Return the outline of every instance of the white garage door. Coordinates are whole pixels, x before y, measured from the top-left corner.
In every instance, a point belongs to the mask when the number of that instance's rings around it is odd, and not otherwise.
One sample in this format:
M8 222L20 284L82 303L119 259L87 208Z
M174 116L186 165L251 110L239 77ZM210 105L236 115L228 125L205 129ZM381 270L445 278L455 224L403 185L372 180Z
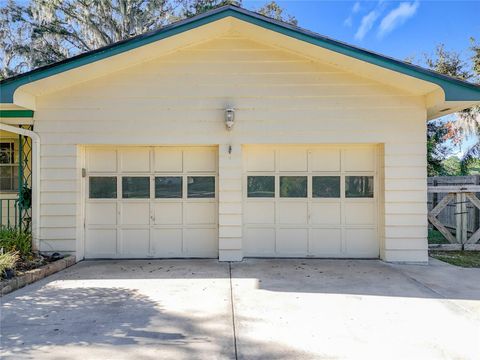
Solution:
M99 147L86 149L86 167L85 254L86 258L206 257L218 257L217 198L217 150L213 147L132 147L104 148Z
M308 147L294 146L247 146L244 153L244 225L244 255L264 257L354 257L375 258L379 256L379 246L377 230L377 201L376 150L374 146L312 146Z

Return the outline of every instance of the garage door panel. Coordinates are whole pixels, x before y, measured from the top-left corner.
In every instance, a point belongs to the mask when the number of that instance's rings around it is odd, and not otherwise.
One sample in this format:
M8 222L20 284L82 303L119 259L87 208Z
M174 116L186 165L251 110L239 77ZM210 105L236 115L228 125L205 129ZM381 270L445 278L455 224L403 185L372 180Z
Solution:
M287 172L307 171L308 166L307 161L307 153L306 149L282 149L276 151L277 167L278 171Z
M248 227L244 233L243 246L244 256L274 256L275 252L275 228L262 228Z
M154 224L157 225L181 225L183 221L183 206L181 202L162 202L158 203L154 203L153 205L155 217Z
M117 172L117 154L116 150L108 149L88 149L86 152L86 165L90 172Z
M275 151L272 149L247 149L246 152L247 163L246 168L247 171L258 172L271 172L275 170Z
M113 229L90 229L86 231L85 254L86 258L95 257L111 257L116 255L117 251L117 231L114 227Z
M204 224L216 224L216 218L217 208L216 203L212 202L187 202L184 204L185 210L185 224L189 225Z
M126 201L121 204L121 225L150 225L150 206L149 202L132 202Z
M310 151L310 155L309 166L311 171L318 172L337 172L341 170L341 154L340 149L330 149L327 148L323 149L315 149Z
M332 203L322 202L312 202L310 205L310 223L313 225L341 225L341 203L339 202Z
M243 208L244 215L243 244L244 256L321 257L378 257L379 249L377 230L377 197L374 193L376 189L371 187L371 179L375 179L377 162L375 146L363 145L306 145L264 146L245 146L246 167L243 181L247 183ZM272 185L253 177L268 176L274 177L275 191L273 196Z
M120 229L121 245L121 253L123 257L144 257L150 255L149 243L150 233L149 235L150 229Z
M130 148L128 149L123 149L119 150L120 164L120 170L124 172L150 172L150 148Z
M152 255L156 257L178 257L182 255L182 229L152 229L151 236Z
M244 220L246 224L275 224L275 202L266 200L268 201L259 201L249 202L245 204L245 216Z
M276 251L279 256L285 256L289 257L296 256L306 256L308 252L308 229L304 228L279 228L277 232Z
M305 202L283 201L280 201L277 203L278 217L278 222L281 224L307 224L308 220L308 204Z
M199 148L191 149L184 149L183 159L184 167L184 171L189 172L212 172L216 171L217 165L217 155L215 149L197 149Z
M316 256L326 257L333 256L337 256L341 253L342 249L342 230L339 228L324 228L320 229L310 229L309 248L309 254Z
M88 203L86 207L86 225L117 225L117 203L115 202L108 203L102 202L97 202L93 203Z
M379 256L379 251L376 232L376 229L353 228L345 229L346 243L346 254L351 256L360 257L375 258Z
M157 147L154 151L154 170L157 172L182 172L183 168L183 154L182 150L177 148L163 147Z
M184 229L184 241L183 239L184 252L187 257L218 257L218 243L217 230L213 228L212 229L198 228L192 228L190 229Z
M360 172L371 171L375 171L375 152L374 148L370 147L360 148L350 148L344 150L344 158L343 171L356 171Z
M376 216L375 204L372 202L345 202L345 220L347 225L374 225Z
M100 257L115 258L178 257L218 257L218 209L216 189L207 188L209 193L215 191L214 197L203 197L206 190L201 187L187 186L187 178L191 176L199 176L203 179L218 177L217 164L217 148L212 146L176 147L157 146L153 147L113 147L109 149L86 148L87 184L94 184L93 191L87 191L85 211L86 231L86 251L91 258ZM111 179L117 179L115 188Z

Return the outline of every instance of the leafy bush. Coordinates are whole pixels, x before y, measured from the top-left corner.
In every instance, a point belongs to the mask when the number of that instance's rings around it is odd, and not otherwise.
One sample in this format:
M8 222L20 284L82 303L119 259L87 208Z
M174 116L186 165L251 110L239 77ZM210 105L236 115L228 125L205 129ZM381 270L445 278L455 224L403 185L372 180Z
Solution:
M16 264L19 259L19 257L18 252L17 252L9 251L11 252L0 253L0 278L3 277L4 273L6 269L14 269Z
M18 252L18 256L23 259L29 259L32 255L32 237L30 232L22 231L13 228L5 227L0 227L0 249L3 249L4 253L14 252Z

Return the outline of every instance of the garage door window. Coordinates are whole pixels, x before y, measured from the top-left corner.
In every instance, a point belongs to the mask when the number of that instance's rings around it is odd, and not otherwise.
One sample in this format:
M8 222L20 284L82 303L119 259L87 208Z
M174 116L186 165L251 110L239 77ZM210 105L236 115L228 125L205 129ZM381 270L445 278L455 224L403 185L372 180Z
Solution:
M374 198L374 180L373 176L345 176L345 194L347 198Z
M275 176L248 176L247 181L247 185L248 183L247 189L248 197L253 198L273 198L275 195Z
M117 177L89 177L89 198L94 199L106 199L117 198Z
M307 176L280 176L280 197L291 198L307 198Z
M215 198L215 177L207 176L199 177L201 176L188 176L188 198Z
M155 198L182 198L182 177L155 177Z
M122 177L122 198L150 198L150 177Z
M312 176L312 196L315 198L340 198L340 176Z

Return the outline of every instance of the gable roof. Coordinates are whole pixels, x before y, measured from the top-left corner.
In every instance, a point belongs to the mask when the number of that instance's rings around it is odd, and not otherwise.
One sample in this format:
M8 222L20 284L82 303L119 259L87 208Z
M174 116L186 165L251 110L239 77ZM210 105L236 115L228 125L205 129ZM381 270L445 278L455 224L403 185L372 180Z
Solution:
M245 9L230 5L215 9L197 16L177 22L159 29L88 52L0 81L0 103L13 103L14 93L21 86L117 55L134 49L196 28L228 17L232 17L316 46L377 66L424 81L438 85L443 91L445 96L444 101L461 102L480 102L480 86L450 77L401 61L341 42L283 22L275 20Z

